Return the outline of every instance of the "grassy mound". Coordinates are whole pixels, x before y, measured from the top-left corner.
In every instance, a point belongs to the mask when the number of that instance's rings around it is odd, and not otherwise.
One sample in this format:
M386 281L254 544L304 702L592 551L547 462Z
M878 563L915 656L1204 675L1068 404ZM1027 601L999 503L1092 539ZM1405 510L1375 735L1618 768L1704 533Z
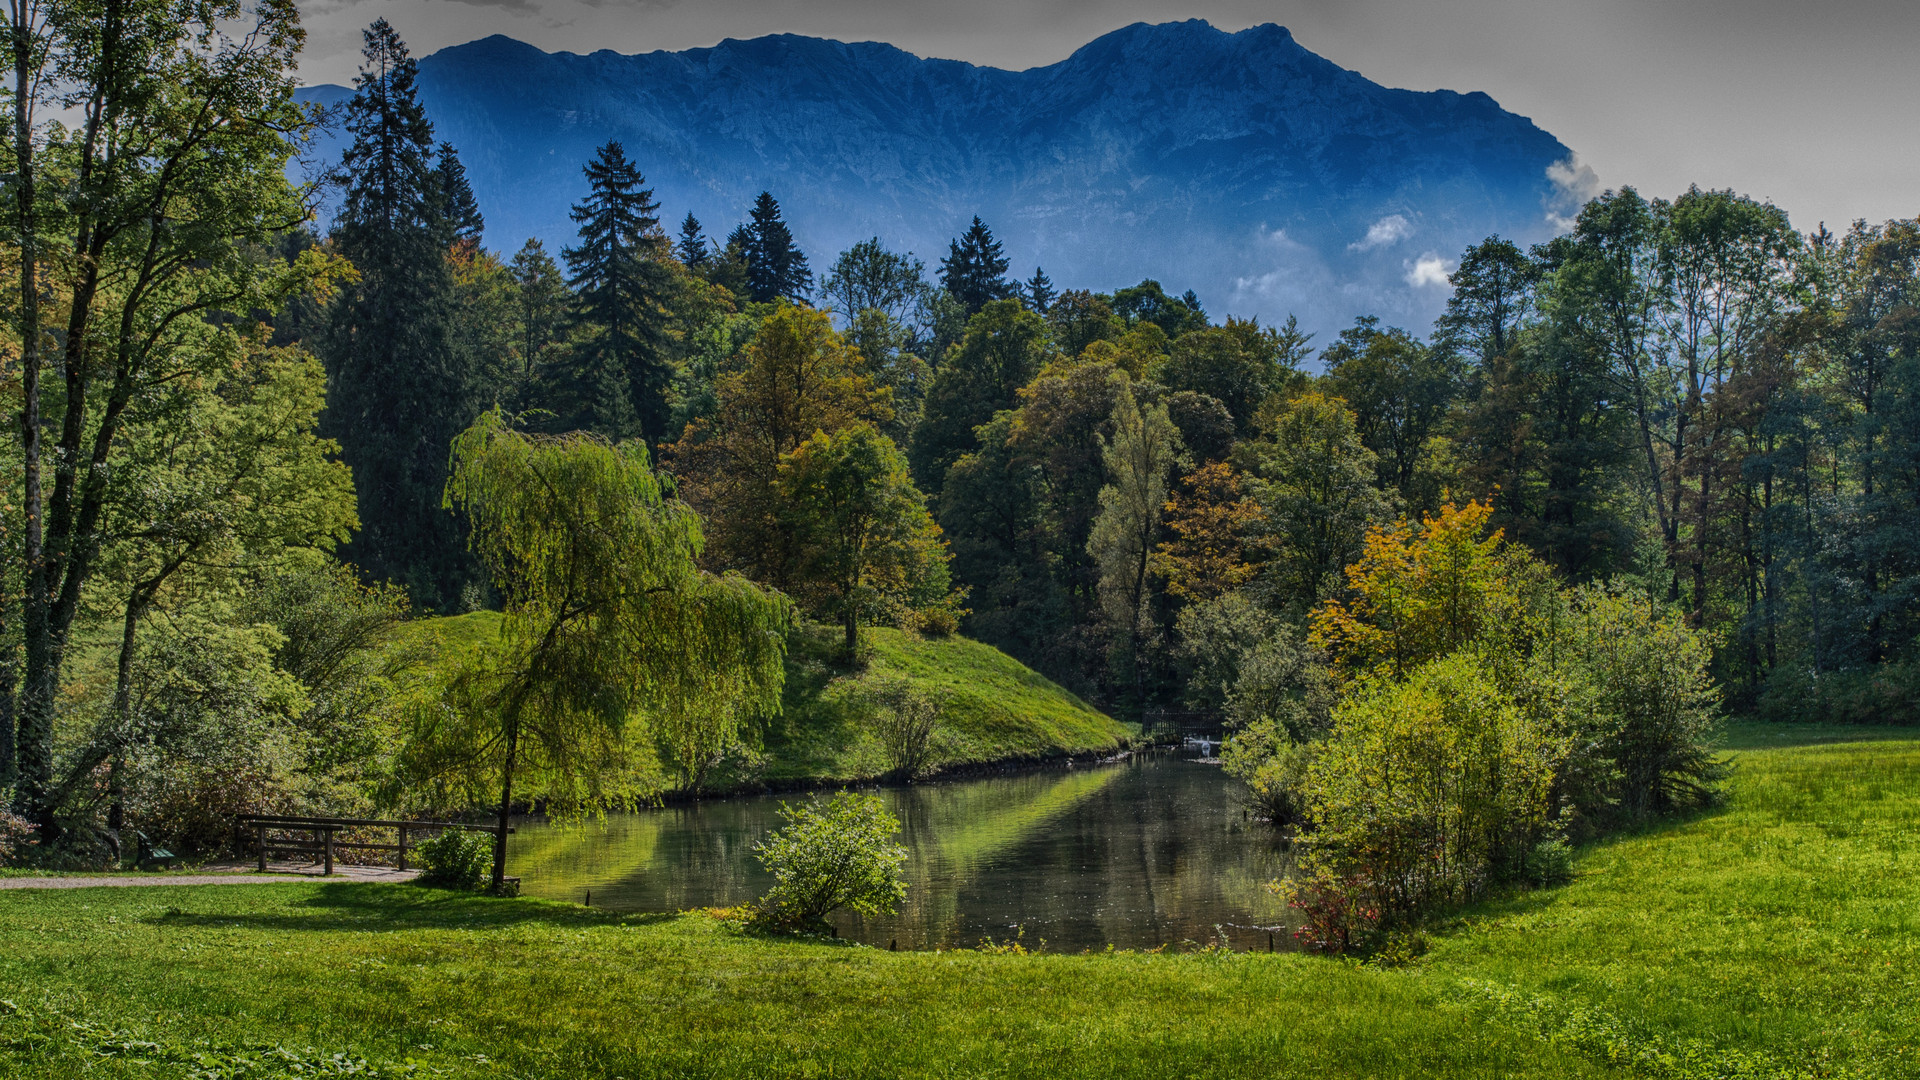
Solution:
M709 786L724 790L763 783L790 784L870 779L887 773L892 766L870 729L864 689L879 679L903 678L942 704L936 739L939 766L952 767L1046 758L1118 749L1130 735L1129 729L992 646L961 637L927 638L890 628L865 629L859 663L842 663L838 629L804 626L790 639L783 715L769 723L764 738L765 759L751 772L724 768L709 779ZM458 616L421 619L402 625L392 647L412 649L430 663L446 663L498 633L500 614L483 611Z
M863 661L850 669L838 663L838 630L814 628L799 631L790 642L784 713L767 731L765 777L768 781L851 780L880 776L892 766L869 729L864 689L881 679L900 678L942 703L935 739L940 764L947 767L1020 760L1117 749L1129 735L1129 729L992 646L961 637L927 638L884 627L863 631Z

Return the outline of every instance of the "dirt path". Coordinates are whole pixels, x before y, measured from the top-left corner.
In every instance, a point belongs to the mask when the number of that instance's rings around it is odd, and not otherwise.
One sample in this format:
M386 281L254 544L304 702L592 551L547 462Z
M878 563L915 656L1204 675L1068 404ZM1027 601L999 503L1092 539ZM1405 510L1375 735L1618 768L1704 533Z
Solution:
M269 873L260 874L253 863L214 864L197 873L127 875L18 877L0 878L0 889L44 889L104 887L211 885L234 885L295 882L317 880L333 881L394 882L412 880L419 871L400 871L389 867L336 865L332 878L324 876L317 865L277 861L269 864Z

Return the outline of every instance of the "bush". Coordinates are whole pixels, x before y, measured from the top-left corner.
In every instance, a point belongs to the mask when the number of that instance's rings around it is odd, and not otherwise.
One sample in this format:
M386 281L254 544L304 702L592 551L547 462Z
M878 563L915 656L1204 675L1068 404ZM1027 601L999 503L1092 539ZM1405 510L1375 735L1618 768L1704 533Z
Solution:
M416 849L424 869L419 880L424 883L446 888L471 890L477 888L492 866L493 838L490 834L466 829L450 828L419 844Z
M883 678L875 681L866 691L873 730L886 751L893 770L899 776L912 779L924 774L932 764L934 738L941 710L940 703L917 689L910 681L899 678Z
M25 859L25 851L32 838L33 827L30 823L6 810L0 808L0 866L8 866Z
M1249 725L1226 740L1221 752L1223 770L1247 784L1247 806L1253 813L1281 831L1292 832L1304 824L1305 805L1301 791L1316 750L1315 743L1292 741L1281 722L1264 718Z
M790 929L812 928L823 924L827 915L843 907L865 915L890 914L898 908L906 889L901 873L907 851L892 841L900 824L876 796L842 792L822 805L816 799L799 807L783 804L780 813L787 824L753 849L761 863L776 879L773 888L757 902L758 921Z
M1303 864L1312 889L1362 889L1350 906L1376 912L1384 929L1407 923L1432 906L1475 899L1494 881L1519 877L1525 856L1546 830L1554 767L1565 745L1542 730L1486 674L1482 660L1468 651L1417 667L1403 682L1375 682L1343 703L1334 716L1334 730L1306 772L1304 792L1311 831Z
M1590 586L1573 594L1568 620L1560 625L1556 651L1572 679L1585 683L1580 695L1592 701L1584 716L1570 717L1575 746L1596 761L1570 761L1570 767L1605 776L1602 786L1604 805L1582 807L1589 815L1613 811L1636 818L1709 804L1725 768L1707 746L1718 719L1718 694L1710 673L1712 642L1708 636L1687 626L1679 615L1662 613L1646 600Z

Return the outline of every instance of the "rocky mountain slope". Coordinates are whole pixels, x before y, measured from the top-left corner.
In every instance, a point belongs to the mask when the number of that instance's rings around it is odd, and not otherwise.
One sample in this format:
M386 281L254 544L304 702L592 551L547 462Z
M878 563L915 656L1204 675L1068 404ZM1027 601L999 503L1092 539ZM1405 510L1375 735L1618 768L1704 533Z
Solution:
M565 209L584 190L579 168L599 142L619 138L649 177L671 228L689 210L724 237L763 187L775 193L818 270L850 243L875 235L934 264L976 212L996 230L1022 276L1042 264L1059 286L1110 289L1154 275L1173 293L1195 289L1211 313L1283 318L1292 311L1325 337L1363 311L1421 327L1445 299L1444 270L1464 246L1496 231L1523 241L1544 238L1565 194L1548 171L1571 154L1557 139L1479 93L1389 90L1308 51L1277 25L1229 33L1192 21L1118 29L1053 65L1016 72L914 56L892 46L779 35L680 52L555 54L497 35L422 58L420 89L439 136L458 146L488 222L487 243L508 252L533 235L555 249L572 235ZM340 101L341 87L303 90L312 101Z

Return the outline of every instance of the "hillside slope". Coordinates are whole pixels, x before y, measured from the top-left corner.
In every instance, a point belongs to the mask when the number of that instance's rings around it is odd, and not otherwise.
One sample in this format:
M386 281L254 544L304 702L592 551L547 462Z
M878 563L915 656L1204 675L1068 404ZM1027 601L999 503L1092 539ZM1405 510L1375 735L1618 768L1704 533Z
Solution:
M797 237L821 271L839 250L875 234L933 265L976 212L996 228L1019 275L1043 264L1061 287L1115 288L1155 275L1175 294L1192 287L1215 315L1300 316L1325 335L1361 311L1415 323L1436 313L1446 290L1420 260L1449 258L1494 231L1525 241L1544 238L1559 194L1547 170L1571 154L1557 139L1480 93L1391 90L1312 53L1274 24L1229 34L1197 21L1126 27L1095 40L1059 63L1018 72L918 57L891 46L779 35L677 52L552 54L499 35L424 57L418 85L439 136L458 147L488 222L487 244L509 252L533 235L555 252L574 235L565 210L583 192L580 168L598 143L619 138L653 185L670 229L689 209L723 238L763 188L782 200ZM302 92L313 102L340 101L343 89L321 85Z
M763 734L764 760L751 770L724 768L709 779L709 787L722 790L868 779L886 774L892 765L871 730L864 692L882 679L900 678L942 704L935 738L938 764L950 768L1117 750L1129 739L1129 729L994 647L962 637L927 638L888 628L865 629L865 663L852 671L835 662L838 631L800 630L790 641L782 716L769 722ZM436 663L447 663L499 631L499 613L482 611L459 616L421 619L403 625L396 641L419 647Z

